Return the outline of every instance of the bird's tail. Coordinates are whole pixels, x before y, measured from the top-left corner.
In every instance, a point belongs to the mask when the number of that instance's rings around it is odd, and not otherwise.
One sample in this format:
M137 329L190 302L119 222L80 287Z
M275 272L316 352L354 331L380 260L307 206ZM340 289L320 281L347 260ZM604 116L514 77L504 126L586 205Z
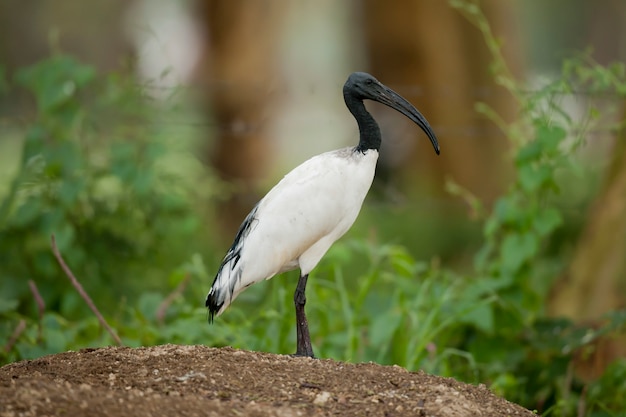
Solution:
M241 259L244 243L247 237L253 228L256 221L255 215L258 209L258 204L248 215L240 227L236 235L232 245L221 264L206 299L205 304L209 311L209 322L212 322L215 316L219 316L226 308L244 288L241 283L243 268L243 263Z
M217 273L211 288L206 298L205 305L208 309L209 313L209 322L213 322L214 317L219 316L234 299L242 289L241 285L242 265L240 261L238 252L229 252L223 261Z

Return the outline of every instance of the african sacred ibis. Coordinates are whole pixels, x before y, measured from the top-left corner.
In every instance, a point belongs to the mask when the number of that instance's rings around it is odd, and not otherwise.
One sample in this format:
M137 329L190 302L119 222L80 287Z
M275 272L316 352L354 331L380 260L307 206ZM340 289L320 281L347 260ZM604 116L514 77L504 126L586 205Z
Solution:
M209 320L222 313L243 290L252 284L289 270L300 268L300 277L295 290L294 299L296 315L297 347L296 355L314 357L305 312L305 291L308 275L335 241L349 229L357 217L365 197L372 183L381 144L381 133L377 123L364 106L363 100L367 99L376 101L395 109L416 123L428 136L437 154L441 152L435 134L427 121L419 111L405 99L367 73L355 72L349 76L343 88L344 101L358 124L360 137L357 146L327 152L311 158L288 173L252 210L244 220L219 268L205 303L209 310Z

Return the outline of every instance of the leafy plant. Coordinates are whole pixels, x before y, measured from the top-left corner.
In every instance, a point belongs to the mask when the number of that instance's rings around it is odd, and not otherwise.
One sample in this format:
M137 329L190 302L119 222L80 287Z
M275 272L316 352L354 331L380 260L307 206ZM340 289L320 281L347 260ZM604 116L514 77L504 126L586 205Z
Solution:
M164 108L148 99L132 78L114 74L104 76L66 56L56 56L20 72L14 80L32 95L37 110L21 130L23 154L0 205L0 345L10 348L0 360L9 361L87 346L113 343L63 276L48 247L50 234L54 233L64 257L127 346L167 343L224 345L289 354L295 346L293 295L297 271L251 287L238 298L236 306L209 327L202 301L221 253L207 254L197 201L219 194L220 186L189 154L190 142L184 143L165 126L153 122L163 117ZM336 243L313 273L307 292L309 318L315 351L323 357L394 364L478 383L486 383L498 394L548 415L569 416L584 403L589 415L619 415L626 393L623 360L612 364L598 381L586 384L572 376L572 359L577 352L591 348L597 339L624 331L626 315L617 311L596 328L578 326L564 319L549 317L544 310L550 288L565 260L556 237L568 220L560 208L559 192L567 191L566 178L580 171L574 152L585 143L586 134L598 121L598 111L591 107L582 119L572 119L563 108L563 98L583 87L594 93L626 94L626 71L622 63L603 68L583 56L565 62L560 77L532 92L512 76L477 1L453 0L452 4L482 31L493 59L493 78L515 98L520 112L510 124L484 103L478 103L475 110L492 119L510 141L514 179L491 208L455 183L448 183L449 192L467 200L476 213L481 213L482 244L469 271L460 272L441 266L436 258L427 262L415 259L405 247L368 238L348 238ZM46 307L37 311L28 280L35 281Z
M32 315L33 296L26 282L33 279L46 305L43 319L55 324L54 329L68 332L65 345L57 344L42 348L43 352L58 351L54 346L66 349L78 340L92 340L93 332L85 339L71 332L75 322L90 314L57 264L50 249L50 236L54 233L59 248L77 275L86 277L83 283L88 293L97 294L100 307L108 315L117 312L120 299L132 298L151 288L167 288L169 280L181 279L173 271L188 258L187 244L200 238L197 229L200 219L193 205L201 198L211 198L210 192L201 194L195 190L199 183L211 191L211 179L188 150L192 142L175 143L153 122L166 110L149 99L132 77L115 74L105 76L65 55L56 55L15 73L14 83L33 98L32 113L23 125L14 125L15 138L22 146L21 156L13 171L7 193L0 202L0 270L1 316L7 319L0 340L6 344L19 317ZM163 162L174 157L187 169L183 177L180 168ZM51 338L49 327L44 325L43 346ZM17 357L30 357L32 353L22 349ZM32 325L25 334L32 335Z

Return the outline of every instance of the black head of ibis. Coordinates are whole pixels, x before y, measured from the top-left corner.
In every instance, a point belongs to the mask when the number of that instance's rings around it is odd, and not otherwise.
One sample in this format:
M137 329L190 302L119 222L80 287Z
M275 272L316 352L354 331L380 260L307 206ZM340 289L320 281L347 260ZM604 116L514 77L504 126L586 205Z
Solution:
M429 138L436 153L440 153L439 145L433 130L424 116L409 102L393 90L381 83L373 76L364 72L355 72L350 74L342 89L346 105L357 121L360 132L360 140L356 149L363 152L369 149L379 150L381 143L381 134L377 123L365 108L363 100L368 99L384 104L400 112L419 126Z

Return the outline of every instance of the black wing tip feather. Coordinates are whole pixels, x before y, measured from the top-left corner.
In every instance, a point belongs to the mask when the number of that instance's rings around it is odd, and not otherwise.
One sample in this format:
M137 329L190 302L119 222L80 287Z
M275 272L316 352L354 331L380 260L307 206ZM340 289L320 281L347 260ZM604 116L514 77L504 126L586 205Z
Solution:
M216 315L223 305L223 301L222 303L218 303L216 299L213 295L214 294L209 294L206 299L205 305L208 309L208 313L209 315L208 319L209 323L213 323L215 315Z

